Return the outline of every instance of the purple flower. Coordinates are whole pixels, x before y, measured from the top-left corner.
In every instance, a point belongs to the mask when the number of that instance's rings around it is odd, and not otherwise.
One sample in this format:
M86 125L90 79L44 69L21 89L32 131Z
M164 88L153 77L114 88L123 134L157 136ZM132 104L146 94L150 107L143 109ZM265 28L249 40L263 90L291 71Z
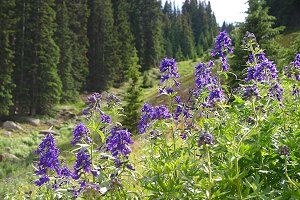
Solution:
M257 86L255 85L248 85L250 86L246 86L242 89L244 89L244 92L243 97L246 98L256 97L260 99L261 98L260 93Z
M97 191L99 190L99 186L97 184L93 183L89 183L84 180L82 181L80 181L79 184L79 188L77 191L76 186L73 186L73 191L72 189L73 197L74 198L78 198L79 194L87 188L93 189Z
M167 72L167 74L169 78L173 76L173 77L178 78L180 77L177 71L178 67L177 67L175 59L173 57L172 59L164 58L161 63L160 70L161 73L163 73ZM162 80L164 81L161 81L162 84L165 80Z
M257 44L255 35L252 33L247 31L243 39L243 45L253 44Z
M52 133L50 131L45 137L39 146L35 153L40 155L40 158L38 164L38 169L35 171L36 175L41 175L40 179L34 183L39 186L50 180L48 176L47 175L47 169L53 169L58 174L60 174L59 164L58 157L60 153L58 148L56 146L56 142L54 137Z
M116 106L116 105L120 105L121 103L121 99L116 96L117 95L109 94L106 98L107 104L109 107Z
M203 133L205 134L201 135L199 140L198 141L198 145L199 147L204 144L212 145L214 142L214 140L211 134L207 133Z
M40 179L34 182L36 184L34 185L40 186L49 181L50 180L48 176L45 174L43 176L39 178Z
M217 80L212 74L211 69L208 65L207 67L204 63L200 63L194 68L196 68L195 75L196 76L195 80L196 88L200 90L201 90L205 87L212 84L216 84Z
M135 170L131 164L128 164L125 166L129 169L134 171Z
M72 178L75 180L78 180L80 177L82 173L90 173L92 169L91 166L92 162L90 160L90 156L87 149L79 149L76 156L76 161L74 167L73 165L74 171L72 174Z
M252 66L247 68L247 76L245 80L246 82L253 81L257 81L263 83L268 82L271 80L276 80L278 76L278 72L276 68L276 65L266 57L264 52L261 52L254 55L250 54L248 57L248 59L247 64ZM256 63L253 62L256 60Z
M224 93L223 95L224 91L222 88L215 88L217 89L213 89L210 93L208 97L207 96L206 101L210 104L212 104L218 101L222 101L225 100Z
M297 54L294 61L289 64L289 65L285 67L285 75L289 78L296 80L296 81L300 82L300 54Z
M231 40L228 34L224 31L225 32L220 32L218 36L216 37L215 48L211 53L212 56L216 56L216 55L220 57L221 59L222 65L222 69L223 71L227 71L229 70L229 66L226 55L226 49L230 55L231 54L233 53L232 44Z
M67 178L71 176L71 172L69 168L68 167L64 167L60 169L60 177L66 177Z
M181 97L179 96L175 96L174 98L177 103L179 104L181 101Z
M156 120L168 119L172 117L167 107L163 105L154 107L152 107L148 104L146 103L140 111L146 113L142 116L140 122L139 120L138 128L141 134L146 132L147 128L149 128L149 125L151 121Z
M88 135L89 133L89 129L87 129L85 125L82 123L81 123L75 127L73 131L73 136L74 134L73 140L71 142L72 145L75 146L77 142L80 142L82 138L85 139L86 142L91 143L91 139Z
M100 109L100 101L102 100L102 96L98 93L93 93L92 95L88 97L88 101L84 103L90 107L84 109L83 112L84 116L85 115L91 114L91 112L96 111Z
M102 123L106 123L111 124L112 122L111 121L111 117L108 115L101 115L100 120Z
M116 158L116 162L121 164L119 158L120 160L121 155L122 155L127 159L128 159L128 155L131 153L131 149L128 146L128 145L133 144L133 140L131 138L131 133L126 129L127 130L123 130L117 127L113 127L111 130L111 136L109 136L106 142L107 144L107 151L109 151L112 155L112 156Z
M184 117L186 123L188 119L191 118L191 114L189 113L189 109L187 107L185 103L182 103L178 105L177 106L174 113L173 117L175 120L179 120L179 116L182 114Z
M177 71L178 69L175 59L171 58L173 59L164 58L161 63L160 70L161 74L162 72L161 80L161 84L170 79L171 77L174 82L177 88L180 88L180 83L174 79L179 78L181 78L180 77ZM164 88L162 89L160 89L160 94L164 92L161 91L165 89ZM166 94L171 94L169 90L169 93ZM168 88L171 89L173 88Z
M260 63L256 65L254 74L253 75L254 79L262 83L270 80L270 78L275 80L277 77L278 72L274 63L273 65L273 62L268 60L269 59L265 59L260 62Z
M299 89L294 83L293 88L293 89L291 93L293 95L299 95Z
M288 146L284 145L283 146L279 146L278 153L281 155L289 156L290 154L290 150Z
M270 89L269 87L268 93L271 98L277 97L275 98L280 102L282 101L282 97L284 89L277 83L274 83Z

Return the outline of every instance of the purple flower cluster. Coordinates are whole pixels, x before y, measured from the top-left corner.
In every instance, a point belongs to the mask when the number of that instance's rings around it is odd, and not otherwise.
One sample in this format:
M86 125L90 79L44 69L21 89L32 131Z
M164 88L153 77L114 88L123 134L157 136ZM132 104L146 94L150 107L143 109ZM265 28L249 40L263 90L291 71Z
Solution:
M283 92L284 90L281 86L280 84L276 83L274 83L271 87L270 89L269 87L268 93L271 98L275 98L274 97L280 102L282 101Z
M249 67L247 70L247 76L245 80L247 82L252 81L250 80L257 81L263 83L267 82L270 80L276 80L278 76L278 72L275 65L272 61L270 61L265 57L265 53L260 53L258 54L252 55L248 61L248 63L254 62L253 57L255 56L257 63L256 62L255 66Z
M92 113L90 112L96 111L100 109L100 101L102 100L102 96L98 93L93 93L92 95L88 97L88 101L84 103L90 107L84 109L83 112L84 115L88 115Z
M76 156L76 161L74 166L74 170L72 174L72 178L75 180L78 180L80 177L82 173L90 173L92 170L91 165L92 163L90 159L90 156L87 149L79 149Z
M75 127L73 131L74 138L73 139L71 142L71 143L74 147L76 144L76 143L81 142L82 138L83 139L88 143L91 143L91 139L88 135L89 133L89 129L87 129L85 125L82 123L81 123Z
M178 67L177 67L175 59L173 57L172 59L164 58L161 63L160 70L160 72L164 74L164 75L161 76L161 84L170 79L171 77L174 82L177 88L181 87L180 86L180 83L175 79L180 77L177 71ZM174 91L172 88L168 88L166 91L167 94L171 94L175 92ZM161 94L165 91L165 87L161 89L160 89L159 93Z
M112 155L112 156L116 158L116 161L117 165L121 164L120 161L121 154L122 155L127 159L128 159L128 155L131 153L131 149L127 146L130 144L133 144L133 140L131 138L131 133L126 129L127 130L123 130L118 127L113 127L111 130L111 136L109 136L106 142L107 144L107 151L109 151Z
M60 175L60 170L59 166L60 166L58 159L59 154L60 154L59 150L56 146L56 142L54 137L52 133L50 131L45 137L39 146L35 153L40 155L40 159L38 163L38 169L35 171L36 175L40 175L41 177L34 183L38 186L40 186L50 180L47 174L47 169L51 169L55 170L58 175Z
M82 181L80 181L79 184L79 189L76 189L76 186L73 186L73 189L71 190L73 194L73 198L78 198L79 194L84 190L88 188L91 189L96 190L94 191L99 191L99 186L96 184L87 182L84 180Z
M222 65L222 69L223 71L227 71L229 70L229 66L228 61L226 55L226 50L228 50L228 53L231 54L233 53L232 44L232 42L229 36L225 30L224 32L220 32L216 39L215 46L215 48L211 53L212 56L216 56L216 55L220 57L221 59Z
M211 105L219 101L223 101L225 100L224 91L222 88L216 88L212 90L209 95L206 99L206 100L209 105Z
M205 106L210 107L216 102L225 100L224 94L224 90L221 88L217 86L218 82L218 78L212 74L211 69L215 62L211 61L206 65L203 63L201 63L194 68L196 68L195 77L196 75L195 81L196 87L198 90L193 95L197 97L200 89L200 91L207 87L207 88L210 92L208 97L206 99L206 103L204 103Z
M284 145L283 146L279 146L278 153L281 155L289 156L290 154L290 150L288 146Z
M258 48L258 46L255 35L252 33L247 31L243 39L243 46L246 47L250 45L251 45L255 44Z
M205 134L201 135L199 140L198 141L198 145L199 147L204 144L212 145L214 142L213 136L212 135L208 133L203 133Z
M214 76L213 75L211 71L211 68L213 65L214 64L213 61L210 61L208 65L203 64L205 63L200 63L194 68L196 68L195 75L196 76L195 80L196 88L200 90L204 89L203 88L212 84L217 84L217 78Z
M295 58L295 61L291 62L288 67L287 65L285 68L285 75L289 78L295 79L296 81L300 82L300 54L297 54Z
M120 105L121 103L121 99L116 96L117 95L112 94L108 94L106 98L107 105L110 107L117 106L115 105Z
M244 91L243 97L247 99L248 98L255 97L259 99L263 97L260 96L260 93L257 86L255 85L247 85L249 86L245 86L244 89L243 87Z
M140 121L139 122L138 127L139 131L141 134L146 132L146 131L149 127L150 122L154 120L158 120L167 119L171 118L172 116L169 111L167 107L163 105L159 106L153 107L146 103L140 111L146 113L142 116Z
M289 64L289 65L285 67L285 74L288 78L296 80L298 82L300 82L300 56L299 52L296 56L294 61ZM293 87L293 91L290 93L293 95L298 95L299 93L299 89L294 83Z
M183 115L186 123L188 119L192 117L190 113L189 114L189 109L187 107L185 103L181 102L182 103L178 104L175 110L173 117L175 120L179 120L179 117L182 113Z
M112 124L111 119L112 118L108 115L103 114L103 115L100 116L100 121L103 123Z

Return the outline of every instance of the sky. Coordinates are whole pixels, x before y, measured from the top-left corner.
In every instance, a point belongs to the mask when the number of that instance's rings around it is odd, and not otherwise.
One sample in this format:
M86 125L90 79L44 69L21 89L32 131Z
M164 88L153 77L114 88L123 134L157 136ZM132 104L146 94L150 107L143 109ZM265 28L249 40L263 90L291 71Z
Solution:
M246 5L247 0L209 0L211 4L212 9L216 17L217 21L220 26L222 25L223 21L226 21L227 23L242 22L245 20L246 14L244 13L247 9L247 3ZM178 7L181 8L182 4L185 0L167 0L170 2L175 2ZM166 0L162 0L163 3L162 6ZM208 2L208 0L205 1Z

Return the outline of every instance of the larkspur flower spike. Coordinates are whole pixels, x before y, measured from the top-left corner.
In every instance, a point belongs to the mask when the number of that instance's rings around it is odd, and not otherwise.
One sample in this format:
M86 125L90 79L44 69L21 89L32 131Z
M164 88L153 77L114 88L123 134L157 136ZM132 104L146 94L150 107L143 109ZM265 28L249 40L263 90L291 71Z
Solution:
M37 176L38 175L41 176L38 181L34 181L37 186L40 186L50 180L47 174L47 170L50 169L54 170L59 176L60 174L60 165L58 159L58 157L60 153L59 149L56 146L56 142L53 134L49 131L38 148L35 152L35 154L39 154L40 155L40 159L38 163L38 168L35 172Z
M211 52L212 57L217 56L221 58L222 68L223 71L227 71L229 70L229 66L226 54L227 50L229 54L231 54L233 53L232 42L229 36L225 30L224 32L220 32L216 39L215 45L215 49Z
M180 87L180 83L175 79L180 78L180 77L177 71L178 69L175 59L173 57L172 59L164 58L161 63L160 67L160 71L162 74L160 83L162 84L166 81L170 79L172 79L176 87L178 88ZM174 93L174 90L171 88L167 88L165 91L165 89L166 86L160 89L159 88L159 93L162 94L164 92L168 93L166 94L170 94Z

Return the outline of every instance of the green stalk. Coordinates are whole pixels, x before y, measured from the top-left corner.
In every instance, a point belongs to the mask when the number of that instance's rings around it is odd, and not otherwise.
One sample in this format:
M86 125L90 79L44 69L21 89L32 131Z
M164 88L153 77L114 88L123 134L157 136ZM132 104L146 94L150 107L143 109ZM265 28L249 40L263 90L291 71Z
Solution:
M298 189L299 189L299 186L289 177L287 168L288 166L287 156L285 156L285 173L286 177L290 183Z
M209 148L206 144L205 147L207 155L207 165L209 178L209 182L208 195L209 193L208 199L211 199L211 186L213 182L212 177L212 171L211 166L210 153Z

